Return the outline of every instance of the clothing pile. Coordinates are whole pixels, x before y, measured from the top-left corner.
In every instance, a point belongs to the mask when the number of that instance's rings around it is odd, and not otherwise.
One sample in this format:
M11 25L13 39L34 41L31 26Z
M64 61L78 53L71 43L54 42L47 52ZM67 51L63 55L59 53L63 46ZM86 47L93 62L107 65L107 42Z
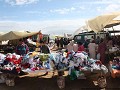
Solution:
M52 63L54 58L53 57L52 55L48 54L44 54L32 52L29 53L24 56L21 56L14 53L13 54L9 53L5 55L0 53L0 83L6 83L7 86L14 86L15 84L15 78L17 75L21 75L24 72L33 72L41 70L45 70L45 71L54 67L54 63Z
M12 53L9 53L5 55L4 54L0 54L0 57L4 57L5 58L1 59L2 63L1 61L0 66L1 72L9 73L16 74L20 73L21 69L21 64L20 66L22 59L23 58L19 55L14 54L16 53L10 54Z
M72 79L79 78L77 77L85 78L84 75L84 71L88 71L92 72L97 71L103 72L105 75L108 71L108 68L107 70L106 66L103 65L100 60L95 60L91 58L89 58L88 54L85 52L76 52L76 54L73 50L72 52L67 52L69 53L65 54L62 52L58 52L58 54L56 56L56 65L58 70L65 69L63 68L68 68L69 70L69 74L71 77L75 77Z
M39 53L35 54L32 52L29 53L24 56L21 56L14 53L13 54L9 53L5 55L0 53L0 71L2 72L14 74L18 74L22 71L30 72L31 71L46 69L50 69L52 68L51 63L53 59L52 55L48 54L43 54Z
M120 58L114 58L112 62L114 62L112 64L112 68L115 69L120 70Z

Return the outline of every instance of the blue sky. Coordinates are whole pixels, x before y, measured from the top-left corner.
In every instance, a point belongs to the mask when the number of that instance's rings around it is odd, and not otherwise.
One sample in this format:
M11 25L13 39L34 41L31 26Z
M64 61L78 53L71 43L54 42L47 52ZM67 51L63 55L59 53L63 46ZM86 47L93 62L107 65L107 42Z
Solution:
M0 32L7 32L12 30L23 31L37 31L42 30L43 33L54 34L72 33L82 26L85 25L86 20L93 18L101 14L106 13L117 11L120 11L120 1L118 0L0 0Z

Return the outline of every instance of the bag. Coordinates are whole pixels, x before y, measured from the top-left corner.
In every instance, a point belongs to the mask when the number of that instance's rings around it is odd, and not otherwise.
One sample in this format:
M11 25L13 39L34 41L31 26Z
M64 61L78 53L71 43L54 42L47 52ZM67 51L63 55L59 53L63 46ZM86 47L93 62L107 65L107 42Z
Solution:
M62 89L65 87L65 78L63 76L59 76L57 79L57 83L59 88Z
M98 81L98 86L101 88L105 88L107 84L106 79L103 75L102 77L99 77L97 83Z
M6 79L6 85L9 86L15 86L15 82L14 79Z

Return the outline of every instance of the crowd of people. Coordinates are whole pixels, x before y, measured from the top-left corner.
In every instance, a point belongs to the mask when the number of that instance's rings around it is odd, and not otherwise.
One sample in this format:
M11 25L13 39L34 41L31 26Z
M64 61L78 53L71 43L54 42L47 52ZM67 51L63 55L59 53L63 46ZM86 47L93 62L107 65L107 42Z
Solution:
M70 41L69 39L65 38L58 38L58 36L55 40L55 42L58 48L62 48L63 50L63 48L67 50L69 52L73 51L76 52L80 51L78 52L84 51L88 53L90 57L90 58L97 59L101 60L102 63L105 63L106 57L106 52L108 52L110 48L111 50L111 48L116 46L118 47L120 46L119 43L120 45L119 35L118 37L116 36L110 37L112 36L108 36L105 38L100 38L98 35L96 38L93 36L92 35L91 39L87 39L87 37L85 37L85 41L83 43L80 41L76 42L73 40Z
M119 47L120 45L120 39L119 39L120 37L114 36L115 37L108 36L105 38L100 38L98 35L96 38L93 36L92 35L91 39L89 39L85 36L84 42L79 41L77 42L73 41L75 40L71 40L68 38L59 37L55 38L55 45L56 45L58 49L56 50L62 49L66 49L67 52L73 52L71 51L78 52L84 51L87 52L89 54L90 58L102 60L101 61L103 64L105 61L106 56L105 56L107 51L110 51L108 50L115 46ZM10 46L12 45L8 45L6 48L7 51L5 52L9 53L13 53L13 50L16 54L20 55L24 55L26 54L30 51L30 47L28 45L27 40L23 39L20 39L18 45L15 47ZM48 44L41 40L39 43L41 44L36 48L39 48L39 52L47 54L47 53L51 53L50 46Z

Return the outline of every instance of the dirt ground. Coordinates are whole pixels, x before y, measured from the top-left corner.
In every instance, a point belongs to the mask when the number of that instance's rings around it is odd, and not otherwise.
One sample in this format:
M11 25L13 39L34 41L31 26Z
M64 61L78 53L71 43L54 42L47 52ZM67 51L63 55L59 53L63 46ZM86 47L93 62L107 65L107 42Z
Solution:
M43 75L46 73L44 72L39 72L37 73L32 73L25 76L21 76L16 78L15 80L16 84L14 87L9 87L5 85L7 84L2 83L4 84L0 84L0 90L60 90L57 85L57 80L56 82L57 78L57 74L56 72L54 77L52 77L52 72L49 72L48 75ZM65 85L66 83L65 89L62 90L100 90L100 88L99 87L94 85L92 81L88 79L84 80L76 79L78 80L69 80L71 79L67 76L67 72L65 72L65 82L66 80ZM107 85L106 89L103 90L120 90L120 78L116 78L114 79L109 77L108 79L107 77Z

